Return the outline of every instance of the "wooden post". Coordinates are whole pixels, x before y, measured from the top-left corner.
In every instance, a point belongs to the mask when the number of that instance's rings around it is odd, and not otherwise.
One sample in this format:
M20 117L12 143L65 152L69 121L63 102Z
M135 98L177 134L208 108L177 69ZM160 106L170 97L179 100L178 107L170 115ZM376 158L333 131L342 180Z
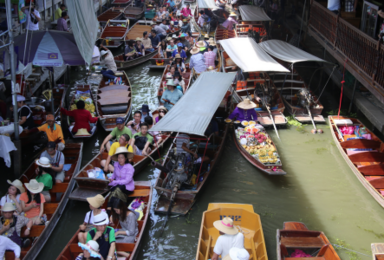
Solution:
M351 113L352 105L353 105L354 97L357 85L357 82L356 77L354 83L353 91L350 104L349 108L348 113Z

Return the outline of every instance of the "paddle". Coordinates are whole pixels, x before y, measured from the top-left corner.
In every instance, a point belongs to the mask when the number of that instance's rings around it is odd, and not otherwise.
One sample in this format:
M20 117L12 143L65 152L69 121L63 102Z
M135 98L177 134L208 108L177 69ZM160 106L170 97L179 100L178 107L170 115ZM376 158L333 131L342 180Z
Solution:
M166 99L164 99L164 101L170 103L171 105L175 105L175 104Z
M318 131L317 130L317 129L312 116L310 109L307 105L306 107L307 109L313 125L314 126L314 130Z
M261 99L263 104L266 108L270 116L270 118L274 127L275 133L276 131L277 136L279 139L280 140L281 140L278 133L277 128L274 121L273 117L268 105L266 104L264 96L264 91L262 86L260 86L263 92L263 99Z

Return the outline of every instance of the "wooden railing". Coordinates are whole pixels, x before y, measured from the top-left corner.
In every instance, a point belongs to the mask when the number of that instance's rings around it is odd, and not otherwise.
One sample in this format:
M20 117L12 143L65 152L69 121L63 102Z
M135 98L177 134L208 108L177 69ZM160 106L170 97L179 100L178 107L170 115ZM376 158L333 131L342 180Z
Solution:
M366 76L372 80L372 83L382 90L384 90L384 45L358 29L339 16L330 11L319 3L312 0L311 3L309 25L331 44L336 49L343 54L348 61L355 63Z

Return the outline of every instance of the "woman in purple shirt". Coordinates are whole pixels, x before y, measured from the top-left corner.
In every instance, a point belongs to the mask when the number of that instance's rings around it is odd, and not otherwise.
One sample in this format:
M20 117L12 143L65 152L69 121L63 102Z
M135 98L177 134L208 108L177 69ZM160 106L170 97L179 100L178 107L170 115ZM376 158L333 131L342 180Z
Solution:
M255 110L253 109L257 107L255 103L246 98L241 102L240 102L228 118L230 119L234 119L236 117L237 120L241 121L245 120L246 121L256 121L257 119L257 115Z
M160 119L164 117L167 112L167 109L163 106L161 106L157 109L159 113L159 117L158 115L155 119L155 124L159 122Z

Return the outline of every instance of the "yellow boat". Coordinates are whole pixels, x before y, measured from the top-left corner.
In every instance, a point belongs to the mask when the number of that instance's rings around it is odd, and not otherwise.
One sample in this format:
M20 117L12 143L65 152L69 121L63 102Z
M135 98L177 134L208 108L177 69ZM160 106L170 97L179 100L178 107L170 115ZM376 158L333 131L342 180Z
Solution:
M229 217L233 219L233 224L242 231L244 236L244 246L250 255L250 260L268 260L264 237L261 223L259 215L255 213L252 205L248 204L211 203L210 203L207 210L203 214L196 257L196 260L209 260L213 255L213 250L216 242L219 236L219 232L213 225L214 221L219 220L225 217Z

